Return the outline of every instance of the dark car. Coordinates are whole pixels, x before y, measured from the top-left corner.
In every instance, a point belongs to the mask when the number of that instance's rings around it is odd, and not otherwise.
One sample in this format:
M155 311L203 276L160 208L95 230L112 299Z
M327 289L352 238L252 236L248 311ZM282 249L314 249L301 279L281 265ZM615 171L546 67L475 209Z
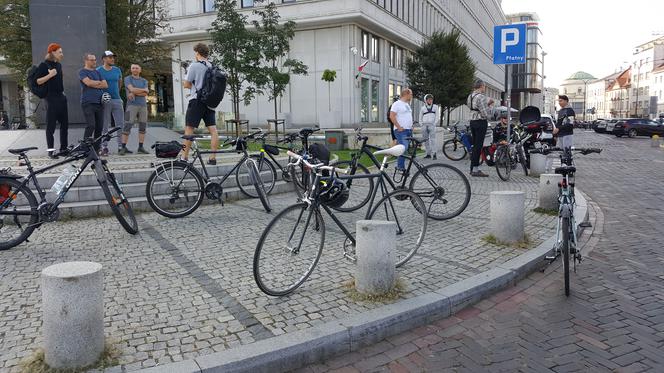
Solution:
M648 119L631 118L633 119L628 119L622 120L616 123L613 129L613 134L618 137L626 135L631 138L638 136L650 136L655 135L664 136L664 124Z

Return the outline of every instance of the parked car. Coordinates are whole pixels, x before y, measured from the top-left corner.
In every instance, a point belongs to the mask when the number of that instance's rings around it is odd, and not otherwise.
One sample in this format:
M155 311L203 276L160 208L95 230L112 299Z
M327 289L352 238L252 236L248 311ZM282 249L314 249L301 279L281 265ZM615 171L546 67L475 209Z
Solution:
M631 118L619 121L615 125L612 132L615 136L620 137L626 135L631 138L638 136L651 136L656 134L660 136L664 136L664 124L648 119Z
M612 119L608 121L607 120L607 124L605 130L606 133L612 133L614 128L615 128L616 123L623 119Z
M594 129L596 133L602 133L606 132L607 124L608 120L603 120L598 122Z

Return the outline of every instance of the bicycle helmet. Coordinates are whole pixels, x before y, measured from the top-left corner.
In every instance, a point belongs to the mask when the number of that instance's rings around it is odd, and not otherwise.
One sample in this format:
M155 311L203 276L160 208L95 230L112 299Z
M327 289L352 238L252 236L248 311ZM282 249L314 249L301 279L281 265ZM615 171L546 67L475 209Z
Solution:
M337 208L343 206L349 198L349 191L345 184L338 180L334 180L331 185L323 187L324 189L319 196L322 203L332 208Z
M425 102L430 98L432 99L435 97L431 94L426 94L423 99L424 103Z

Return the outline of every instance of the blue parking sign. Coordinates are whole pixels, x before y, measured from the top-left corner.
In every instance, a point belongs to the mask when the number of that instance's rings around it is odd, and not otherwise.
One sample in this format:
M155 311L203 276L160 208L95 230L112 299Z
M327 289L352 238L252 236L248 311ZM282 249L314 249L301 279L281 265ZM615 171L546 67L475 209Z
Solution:
M494 64L521 64L526 63L526 36L527 28L526 24L509 24L507 25L498 25L494 27L494 56L493 60Z

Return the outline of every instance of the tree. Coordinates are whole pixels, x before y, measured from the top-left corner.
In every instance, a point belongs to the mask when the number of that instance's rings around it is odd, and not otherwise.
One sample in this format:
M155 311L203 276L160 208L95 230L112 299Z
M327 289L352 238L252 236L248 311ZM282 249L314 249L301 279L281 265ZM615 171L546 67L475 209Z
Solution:
M258 34L262 56L264 62L263 73L266 79L266 89L268 93L268 99L274 102L274 118L278 119L277 99L283 96L287 86L290 82L290 74L303 75L307 75L309 69L302 61L287 57L290 50L290 41L294 38L296 23L292 21L288 21L282 25L279 24L280 17L275 3L270 3L266 6L253 11L257 15L261 18L252 22Z
M0 56L4 57L2 63L21 76L21 80L25 80L27 71L32 64L31 33L29 14L29 0L0 0Z
M322 80L328 83L328 111L332 112L331 111L331 83L335 81L336 77L336 71L327 69L323 72L321 79Z
M429 93L434 95L434 103L439 105L448 111L447 119L449 124L449 110L465 103L468 95L471 91L475 73L475 64L470 58L468 48L460 40L460 32L457 28L448 33L434 32L413 54L406 63L406 71L410 86L415 96L420 96ZM441 126L443 117L441 116Z
M241 99L245 106L250 104L256 94L260 94L267 80L261 66L261 56L260 39L257 32L246 28L248 16L238 13L236 0L216 0L215 4L217 11L217 16L210 30L212 41L213 59L214 63L220 65L226 70L228 90L231 96L235 119L239 121Z

